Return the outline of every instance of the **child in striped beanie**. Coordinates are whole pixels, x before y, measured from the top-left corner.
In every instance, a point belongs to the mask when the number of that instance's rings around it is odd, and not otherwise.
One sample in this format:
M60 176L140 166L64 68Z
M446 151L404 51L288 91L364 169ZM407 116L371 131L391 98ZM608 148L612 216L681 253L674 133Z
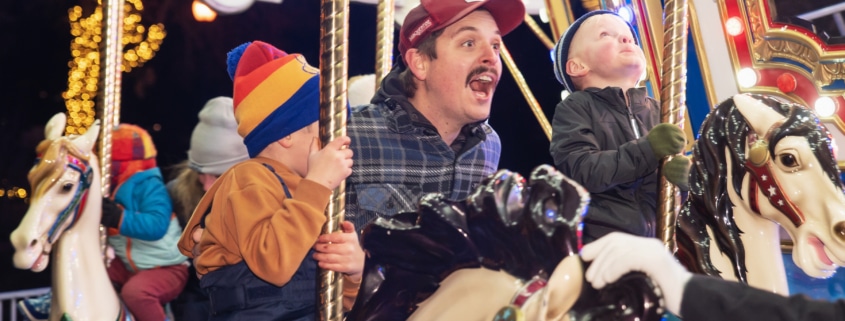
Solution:
M212 186L197 206L179 241L179 248L182 253L194 259L201 287L209 293L212 320L290 319L311 320L315 316L316 278L317 261L313 249L326 219L324 213L333 190L351 173L353 151L347 147L351 140L345 136L337 138L321 149L318 140L319 100L319 73L298 54L288 54L264 42L255 41L238 47L228 54L228 71L234 82L233 100L238 132L244 139L250 158L230 168ZM350 241L333 243L337 247L345 248L341 261L321 262L321 267L360 277L363 266L363 252L358 244L356 234L352 233Z
M161 173L156 163L157 150L149 133L137 125L121 124L112 132L111 175L111 193L109 198L103 198L101 223L109 229L108 241L118 259L111 262L108 268L109 276L127 307L138 320L162 320L166 315L161 303L172 301L182 290L188 277L186 258L174 248L181 231L178 221L172 214L172 204Z

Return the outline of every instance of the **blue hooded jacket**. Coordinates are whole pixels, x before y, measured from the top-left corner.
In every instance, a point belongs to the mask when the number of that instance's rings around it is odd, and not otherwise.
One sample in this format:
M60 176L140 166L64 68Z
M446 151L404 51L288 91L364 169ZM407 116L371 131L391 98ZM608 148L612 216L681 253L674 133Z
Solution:
M187 258L180 253L176 245L181 234L181 228L172 210L172 204L164 183L160 169L156 167L146 170L137 172L116 188L113 200L124 208L123 217L121 221L118 235L111 235L108 239L109 244L114 247L116 256L122 260L128 269L135 271L148 269L160 266L176 265L185 262Z

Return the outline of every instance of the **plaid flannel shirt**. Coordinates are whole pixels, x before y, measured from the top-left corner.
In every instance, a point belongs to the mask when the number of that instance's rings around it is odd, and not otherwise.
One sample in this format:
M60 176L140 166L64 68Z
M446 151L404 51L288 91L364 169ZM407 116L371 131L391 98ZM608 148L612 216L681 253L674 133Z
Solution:
M422 115L408 113L396 100L388 99L380 103L361 106L354 109L347 127L347 134L352 140L351 147L354 151L353 173L346 179L346 219L354 223L358 230L377 217L389 217L401 212L415 212L421 196L428 193L440 193L452 200L463 200L475 189L482 179L496 172L501 152L501 142L495 131L486 123L471 124L466 132L475 137L468 137L460 154L456 153L441 137L433 126L426 126L415 120Z

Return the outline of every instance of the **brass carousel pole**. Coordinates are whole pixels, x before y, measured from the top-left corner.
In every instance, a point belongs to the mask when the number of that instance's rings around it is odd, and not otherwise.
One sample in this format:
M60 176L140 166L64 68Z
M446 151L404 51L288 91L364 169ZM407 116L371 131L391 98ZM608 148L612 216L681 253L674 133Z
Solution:
M111 171L112 133L113 129L119 121L117 114L120 107L121 78L123 21L123 8L124 0L102 0L102 38L100 42L100 70L101 79L98 106L101 122L99 141L99 150L101 174L101 192L104 197L109 197L111 188ZM104 225L99 225L101 253L106 253L106 240L107 234ZM108 266L108 258L104 255L104 261Z
M554 41L551 40L545 33L530 14L526 13L524 19L525 23L538 38L549 50L553 49L554 45Z
M346 59L349 50L346 44L348 37L348 22L349 0L322 0L321 7L320 58L320 138L323 146L338 137L346 135L347 103L347 68ZM341 274L333 271L319 269L319 321L342 321L342 281ZM329 234L339 230L344 214L345 194L345 180L332 193L331 201L325 213L328 220L322 229L322 234Z
M101 122L99 141L99 150L101 165L101 188L103 196L106 197L110 195L112 131L118 123L117 114L120 104L122 50L123 20L123 8L124 0L103 0L102 5L102 39L100 43L100 60L101 76L98 106Z
M571 8L570 0L545 0L545 7L550 21L550 25L553 36L555 39L559 39L572 22L575 20Z
M661 102L661 122L676 124L680 127L684 127L685 117L687 58L688 5L687 0L666 0L664 11L664 43L662 67ZM676 248L675 239L675 228L679 195L678 189L664 177L660 174L657 236L663 241L666 248L673 252ZM663 159L660 167L671 159L670 156Z
M379 0L377 7L378 17L377 15L376 38L376 47L375 78L375 89L379 88L381 81L390 71L392 63L394 24L394 12L395 8L394 4L395 0Z
M529 105L535 117L549 140L551 140L552 128L541 107L535 98L523 76L517 67L512 57L504 44L502 44L500 48L500 54L505 64L511 73L519 88Z

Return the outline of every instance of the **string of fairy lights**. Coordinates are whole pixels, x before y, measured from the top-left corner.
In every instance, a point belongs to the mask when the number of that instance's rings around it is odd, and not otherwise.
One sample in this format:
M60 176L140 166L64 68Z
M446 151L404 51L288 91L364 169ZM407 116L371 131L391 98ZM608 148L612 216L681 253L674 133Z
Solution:
M68 63L68 89L62 93L68 113L67 134L83 134L96 118L95 101L99 89L98 85L100 73L100 46L102 30L102 2L98 0L98 5L90 16L83 16L82 6L75 6L68 10L70 25L70 33L74 37L70 44L71 59ZM144 8L141 0L125 0L124 5L123 34L122 41L124 50L121 70L126 73L142 65L154 57L166 35L164 24L158 23L147 27L141 24L142 18L141 14ZM18 187L0 188L0 198L27 200L29 194L26 188Z
M103 15L102 10L102 3L98 0L98 5L90 16L83 17L83 11L81 6L75 6L68 11L71 33L74 37L70 44L71 58L68 64L70 69L68 73L68 90L62 93L68 113L67 134L82 134L95 121L95 99L97 95L100 72L100 48ZM154 24L147 27L141 24L141 14L143 10L143 4L141 0L126 0L124 4L123 34L122 41L124 49L121 70L128 73L133 69L141 66L154 57L166 35L164 25L160 23Z
M28 191L24 188L16 187L12 187L8 189L6 189L0 188L0 198L5 197L9 198L13 198L26 199L28 196Z

